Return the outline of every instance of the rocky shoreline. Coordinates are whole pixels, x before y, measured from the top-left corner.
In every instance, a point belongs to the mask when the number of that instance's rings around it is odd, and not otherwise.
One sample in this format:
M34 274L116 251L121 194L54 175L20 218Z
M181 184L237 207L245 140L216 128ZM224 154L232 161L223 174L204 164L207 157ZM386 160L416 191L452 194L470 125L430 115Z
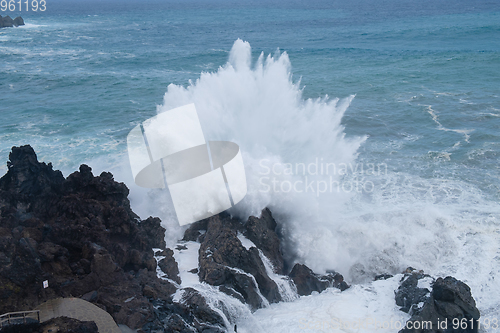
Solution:
M82 165L78 171L64 178L61 172L53 170L52 165L38 162L35 152L30 146L13 147L9 156L8 171L0 180L0 314L8 312L30 310L47 300L60 297L78 297L95 304L109 313L117 323L142 332L234 332L235 319L226 303L233 302L253 311L277 302L288 301L330 288L337 288L343 291L349 288L340 273L330 272L324 275L316 274L305 265L297 263L292 266L283 259L281 240L277 231L277 223L269 209L264 209L259 217L251 217L245 222L225 213L191 224L175 249L166 248L164 237L166 230L162 227L159 219L152 217L142 221L131 209L126 185L115 181L110 173L104 172L95 177L90 167ZM435 280L420 272L408 270L395 294L395 303L412 316L412 320L430 320L435 322L444 319L463 318L478 320L479 314L469 289L465 284L450 277ZM427 288L422 287L421 279L431 279ZM452 332L477 332L467 325L466 329ZM48 281L48 288L43 288L43 281ZM445 332L438 329L425 332ZM197 287L201 281L205 289ZM216 302L208 294L217 298Z
M14 19L7 15L8 16L2 17L0 14L0 28L9 27L16 27L20 26L25 25L24 21L21 16L19 16Z

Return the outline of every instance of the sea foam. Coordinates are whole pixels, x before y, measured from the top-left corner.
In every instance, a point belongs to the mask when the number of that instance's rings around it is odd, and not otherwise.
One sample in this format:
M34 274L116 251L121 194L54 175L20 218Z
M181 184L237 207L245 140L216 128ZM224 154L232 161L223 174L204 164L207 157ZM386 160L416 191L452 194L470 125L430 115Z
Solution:
M494 278L498 273L498 222L500 210L496 204L488 200L479 189L461 180L453 179L423 178L410 170L396 172L391 165L368 172L370 165L384 165L384 160L378 160L374 154L365 154L362 159L358 158L358 151L368 137L350 137L345 134L342 118L354 97L307 99L303 98L300 80L293 80L290 60L286 52L267 56L260 54L256 61L252 61L250 45L238 39L234 44L227 63L214 72L201 73L200 78L186 86L169 85L162 105L158 106L158 112L165 112L174 107L195 102L206 140L228 140L238 143L243 153L248 185L248 195L230 212L241 218L259 214L262 208L270 207L279 224L286 258L289 262L302 262L321 274L331 268L342 273L350 283L365 285L377 274L386 273L397 274L410 265L437 276L453 275L469 284L481 310L488 314L498 313L498 302L489 296L500 291L500 285ZM373 187L361 189L334 187L323 193L316 191L300 191L266 190L271 178L279 184L296 184L306 178L310 181L344 184L360 181L369 182ZM166 195L150 192L147 201L163 219L170 229L166 239L173 242L182 235L183 229L175 225L175 214ZM336 172L324 173L307 170L308 165L319 166L332 164L337 167ZM306 172L286 172L298 165L306 166ZM339 172L343 164L348 172Z
M230 53L228 63L212 73L202 73L199 79L185 87L173 84L169 85L162 105L158 106L158 112L166 112L173 108L190 103L195 103L206 140L227 140L235 142L242 148L249 193L231 212L244 219L251 215L259 215L263 208L270 207L281 226L288 245L288 260L307 260L308 256L317 256L304 250L314 244L333 254L337 249L333 235L325 226L330 224L330 219L335 210L349 195L336 190L318 195L317 191L305 191L303 174L288 174L279 169L288 164L308 165L320 161L337 165L354 163L357 150L366 138L360 137L346 137L341 120L354 95L343 99L325 97L316 99L303 99L299 80L293 81L290 61L286 52L266 56L262 53L253 64L249 43L237 39ZM322 269L336 267L336 259L321 258L322 265L312 265ZM284 185L283 191L268 188L274 179ZM288 184L296 184L302 186L301 192L287 189ZM310 180L320 181L321 176L308 173ZM331 180L338 181L342 175L334 174ZM304 244L294 252L298 242ZM267 169L276 165L273 171ZM300 242L296 237L303 237Z

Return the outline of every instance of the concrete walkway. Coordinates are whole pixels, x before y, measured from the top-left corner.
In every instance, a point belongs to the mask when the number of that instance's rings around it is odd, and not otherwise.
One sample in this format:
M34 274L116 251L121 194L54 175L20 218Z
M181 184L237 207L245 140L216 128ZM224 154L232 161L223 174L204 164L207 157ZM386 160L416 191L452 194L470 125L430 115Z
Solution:
M91 303L78 298L59 298L57 299L53 299L46 302L37 307L36 310L40 310L40 322L44 322L54 318L63 316L76 319L82 321L94 321L96 324L100 333L120 333L122 332L117 325L110 314Z

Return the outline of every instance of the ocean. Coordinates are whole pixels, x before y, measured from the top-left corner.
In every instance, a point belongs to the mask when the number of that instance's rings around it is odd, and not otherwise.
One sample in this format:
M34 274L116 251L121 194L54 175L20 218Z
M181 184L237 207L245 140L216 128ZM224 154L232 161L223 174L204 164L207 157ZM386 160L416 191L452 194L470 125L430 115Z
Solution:
M372 282L374 274L398 274L410 265L434 276L453 276L469 284L483 317L500 318L500 1L413 1L402 0L308 1L79 1L47 0L46 11L0 12L1 16L23 16L26 26L0 29L0 175L5 174L10 147L31 143L41 161L50 162L67 176L85 162L97 173L110 171L130 188L131 207L142 217L159 216L168 230L165 238L171 246L182 235L168 193L135 186L128 162L126 136L134 126L159 113L194 101L206 139L234 141L241 146L249 190L246 198L230 212L241 217L258 214L263 207L270 207L281 226L288 261L304 263L319 273L332 269L341 272L353 287L342 294L332 291L248 313L240 312L238 332L330 332L320 324L334 317L352 321L373 317L380 321L408 316L398 310L393 300L397 280Z

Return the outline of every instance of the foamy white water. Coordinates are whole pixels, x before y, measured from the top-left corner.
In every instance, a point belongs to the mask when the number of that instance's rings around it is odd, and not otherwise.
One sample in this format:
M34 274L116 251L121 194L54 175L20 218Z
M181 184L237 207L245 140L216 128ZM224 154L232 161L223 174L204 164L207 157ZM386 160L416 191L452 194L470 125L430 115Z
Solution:
M238 322L238 332L250 333L255 332L272 333L270 332L284 333L305 332L309 333L320 332L398 332L397 326L402 327L409 318L409 314L399 311L394 301L394 291L397 287L402 274L390 279L372 282L364 285L356 285L343 292L334 288L330 288L321 293L302 297L294 302L273 304L269 308L257 310L253 315L254 322L243 319Z
M340 120L352 100L353 96L340 100L326 97L313 100L303 98L299 82L294 82L291 75L291 64L286 53L265 57L262 53L253 64L249 44L238 39L231 50L228 63L215 72L202 74L198 80L185 87L170 85L158 112L165 112L172 108L192 102L196 103L206 140L229 140L238 143L243 150L249 190L247 197L231 212L243 218L258 214L263 207L270 207L278 221L286 240L284 244L287 259L304 263L317 272L334 269L344 274L348 282L355 284L354 289L340 296L331 292L309 298L313 300L274 305L257 313L258 322L268 316L272 320L274 312L295 318L294 311L321 312L324 305L321 300L336 303L340 300L368 309L375 299L359 295L382 282L369 282L375 274L386 273L397 274L410 265L435 276L452 275L470 285L483 316L499 315L499 300L492 296L500 293L500 284L496 278L499 272L498 222L500 217L500 207L482 194L481 190L458 179L425 179L413 172L392 172L390 166L366 173L367 165L381 161L357 160L357 150L369 137L346 137ZM306 165L332 163L338 168L343 164L350 166L352 172L327 174L305 174L315 180L339 181L343 184L360 180L373 183L373 191L336 190L319 193L315 191L263 191L263 177L272 177L281 184L304 181L304 174L297 171L286 175L287 162L294 166L301 163ZM393 290L381 288L377 294L391 304L384 316L402 316L395 307ZM366 167L363 172L356 165ZM176 228L179 236L183 230Z

